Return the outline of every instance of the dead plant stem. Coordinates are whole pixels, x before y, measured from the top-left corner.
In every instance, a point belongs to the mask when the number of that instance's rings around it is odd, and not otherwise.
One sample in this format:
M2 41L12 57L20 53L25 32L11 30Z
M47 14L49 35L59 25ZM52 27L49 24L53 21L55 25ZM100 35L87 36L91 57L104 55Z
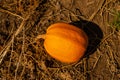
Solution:
M2 12L7 13L20 18L23 19L25 19L23 17L17 14L11 12L7 10L0 8L1 13Z
M105 1L106 0L101 0L100 5L99 3L98 7L94 13L90 16L88 20L91 21L96 15L103 5Z

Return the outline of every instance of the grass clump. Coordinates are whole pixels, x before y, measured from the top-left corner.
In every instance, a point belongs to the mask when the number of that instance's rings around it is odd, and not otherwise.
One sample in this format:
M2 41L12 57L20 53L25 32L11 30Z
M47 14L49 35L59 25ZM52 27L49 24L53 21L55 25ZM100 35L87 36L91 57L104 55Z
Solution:
M120 29L120 11L118 11L115 13L115 17L113 23L112 22L114 29L115 27L118 32Z

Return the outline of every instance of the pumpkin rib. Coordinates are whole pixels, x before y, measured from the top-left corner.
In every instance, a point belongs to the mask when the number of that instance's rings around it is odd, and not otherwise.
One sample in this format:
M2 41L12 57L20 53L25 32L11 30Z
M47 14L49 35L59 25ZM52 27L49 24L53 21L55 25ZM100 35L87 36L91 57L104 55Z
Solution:
M55 24L54 24L49 27L48 27L47 31L48 35L50 33L56 33L60 31L60 33L64 32L68 34L70 32L77 33L82 37L86 39L84 40L87 40L86 42L88 43L88 37L87 37L86 33L82 30L81 29L69 24L65 23L57 23ZM68 32L65 31L70 31ZM64 25L64 26L63 27L63 25Z
M79 43L82 44L83 42L84 41L84 43L86 43L84 40L86 39L82 38L82 37L79 37L79 39L73 39L74 37L71 37L71 38L66 35L64 35L60 33L57 33L55 35L52 35L52 33L51 34L46 34L46 38L47 38L47 36L55 36L55 37L62 37L63 39L66 39L67 41L70 41L71 43L75 43L78 44ZM84 46L83 44L82 46ZM71 39L72 39L72 40ZM80 39L80 40L79 40Z
M81 46L81 50L83 51L83 55L82 53L81 56L78 56L77 54L77 58L73 56L72 57L70 56L62 56L57 54L59 53L54 53L51 51L46 47L48 54L52 57L58 60L66 63L70 63L78 61L78 60L84 56L84 52L85 52L84 49L83 50ZM75 55L77 53L74 53L70 55ZM60 57L55 57L58 56ZM61 54L63 54L62 52ZM53 54L50 54L51 53ZM56 54L56 55L55 56L55 54Z
M83 52L82 52L81 56L78 56L80 53L77 53L77 54L76 53L71 53L71 56L68 55L68 56L67 56L67 53L64 52L61 52L62 53L58 52L58 53L53 53L56 52L58 49L55 49L52 44L52 46L47 47L49 45L50 42L48 44L46 44L46 41L45 41L44 45L49 55L50 55L56 59L58 60L62 60L62 62L66 62L69 63L69 62L72 62L72 61L75 62L76 61L76 58L77 58L77 61L81 57L82 57L84 52L84 53L86 48L84 48L81 45L73 45L76 46L77 49L79 47L79 49L81 49ZM59 37L54 35L51 36L49 35L49 37L53 37L54 38L54 37ZM68 60L66 60L66 57L69 57ZM61 49L66 50L64 48L61 48ZM78 55L75 57L75 54ZM69 41L72 44L72 42L71 41ZM54 48L54 50L50 48ZM59 45L57 45L58 47ZM70 53L68 53L69 55ZM58 58L57 56L59 56ZM67 41L66 39L65 39ZM62 55L62 54L64 54ZM66 54L66 56L65 55ZM70 58L72 58L70 59ZM64 38L63 38L64 39ZM65 44L65 43L64 43ZM64 46L63 46L64 47ZM64 56L63 55L64 55ZM73 58L72 57L73 57ZM77 57L78 57L78 58ZM64 60L65 59L65 60ZM69 61L68 61L69 60Z
M65 33L56 32L56 34L54 34L54 36L58 36L63 38L64 39L65 38L68 42L69 40L73 43L79 44L78 43L83 45L84 46L88 47L87 46L87 45L85 45L87 41L87 43L88 45L88 41L86 40L82 37L80 37L76 38L77 34L76 36L73 36L69 37L70 35L69 36L65 35ZM50 36L53 35L53 34L55 32L51 33L46 34L46 36Z
M82 30L72 25L65 23L58 23L54 24L48 27L47 32L54 29L62 29L71 30L79 33L80 32L82 31L83 32Z
M74 40L76 43L80 43L84 45L87 43L86 47L88 44L88 39L86 35L87 34L82 31L83 30L79 31L79 33L71 29L72 30L69 30L62 28L63 29L59 28L61 29L54 28L56 29L52 28L54 29L48 30L49 31L45 34L50 35L52 35L50 34L58 36L63 37L66 39L70 40ZM69 36L68 37L68 35L69 35Z

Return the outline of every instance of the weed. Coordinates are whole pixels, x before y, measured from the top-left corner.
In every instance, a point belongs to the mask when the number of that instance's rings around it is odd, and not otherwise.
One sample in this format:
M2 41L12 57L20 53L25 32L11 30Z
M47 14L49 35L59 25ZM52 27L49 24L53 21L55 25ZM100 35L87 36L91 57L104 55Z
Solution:
M120 30L120 11L115 11L115 17L113 21L112 25L117 31Z

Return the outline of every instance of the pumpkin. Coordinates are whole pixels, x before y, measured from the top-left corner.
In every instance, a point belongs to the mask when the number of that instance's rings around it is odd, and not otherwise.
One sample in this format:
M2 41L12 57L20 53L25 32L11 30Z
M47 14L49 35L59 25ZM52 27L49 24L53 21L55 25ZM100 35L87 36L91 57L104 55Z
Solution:
M51 24L53 25L49 26L46 32L46 34L42 35L38 35L36 39L38 39L43 38L44 40L44 47L49 55L56 59L57 60L58 60L65 63L70 63L77 62L84 54L88 45L88 38L85 32L81 29L75 26L65 23L54 23L56 24Z

